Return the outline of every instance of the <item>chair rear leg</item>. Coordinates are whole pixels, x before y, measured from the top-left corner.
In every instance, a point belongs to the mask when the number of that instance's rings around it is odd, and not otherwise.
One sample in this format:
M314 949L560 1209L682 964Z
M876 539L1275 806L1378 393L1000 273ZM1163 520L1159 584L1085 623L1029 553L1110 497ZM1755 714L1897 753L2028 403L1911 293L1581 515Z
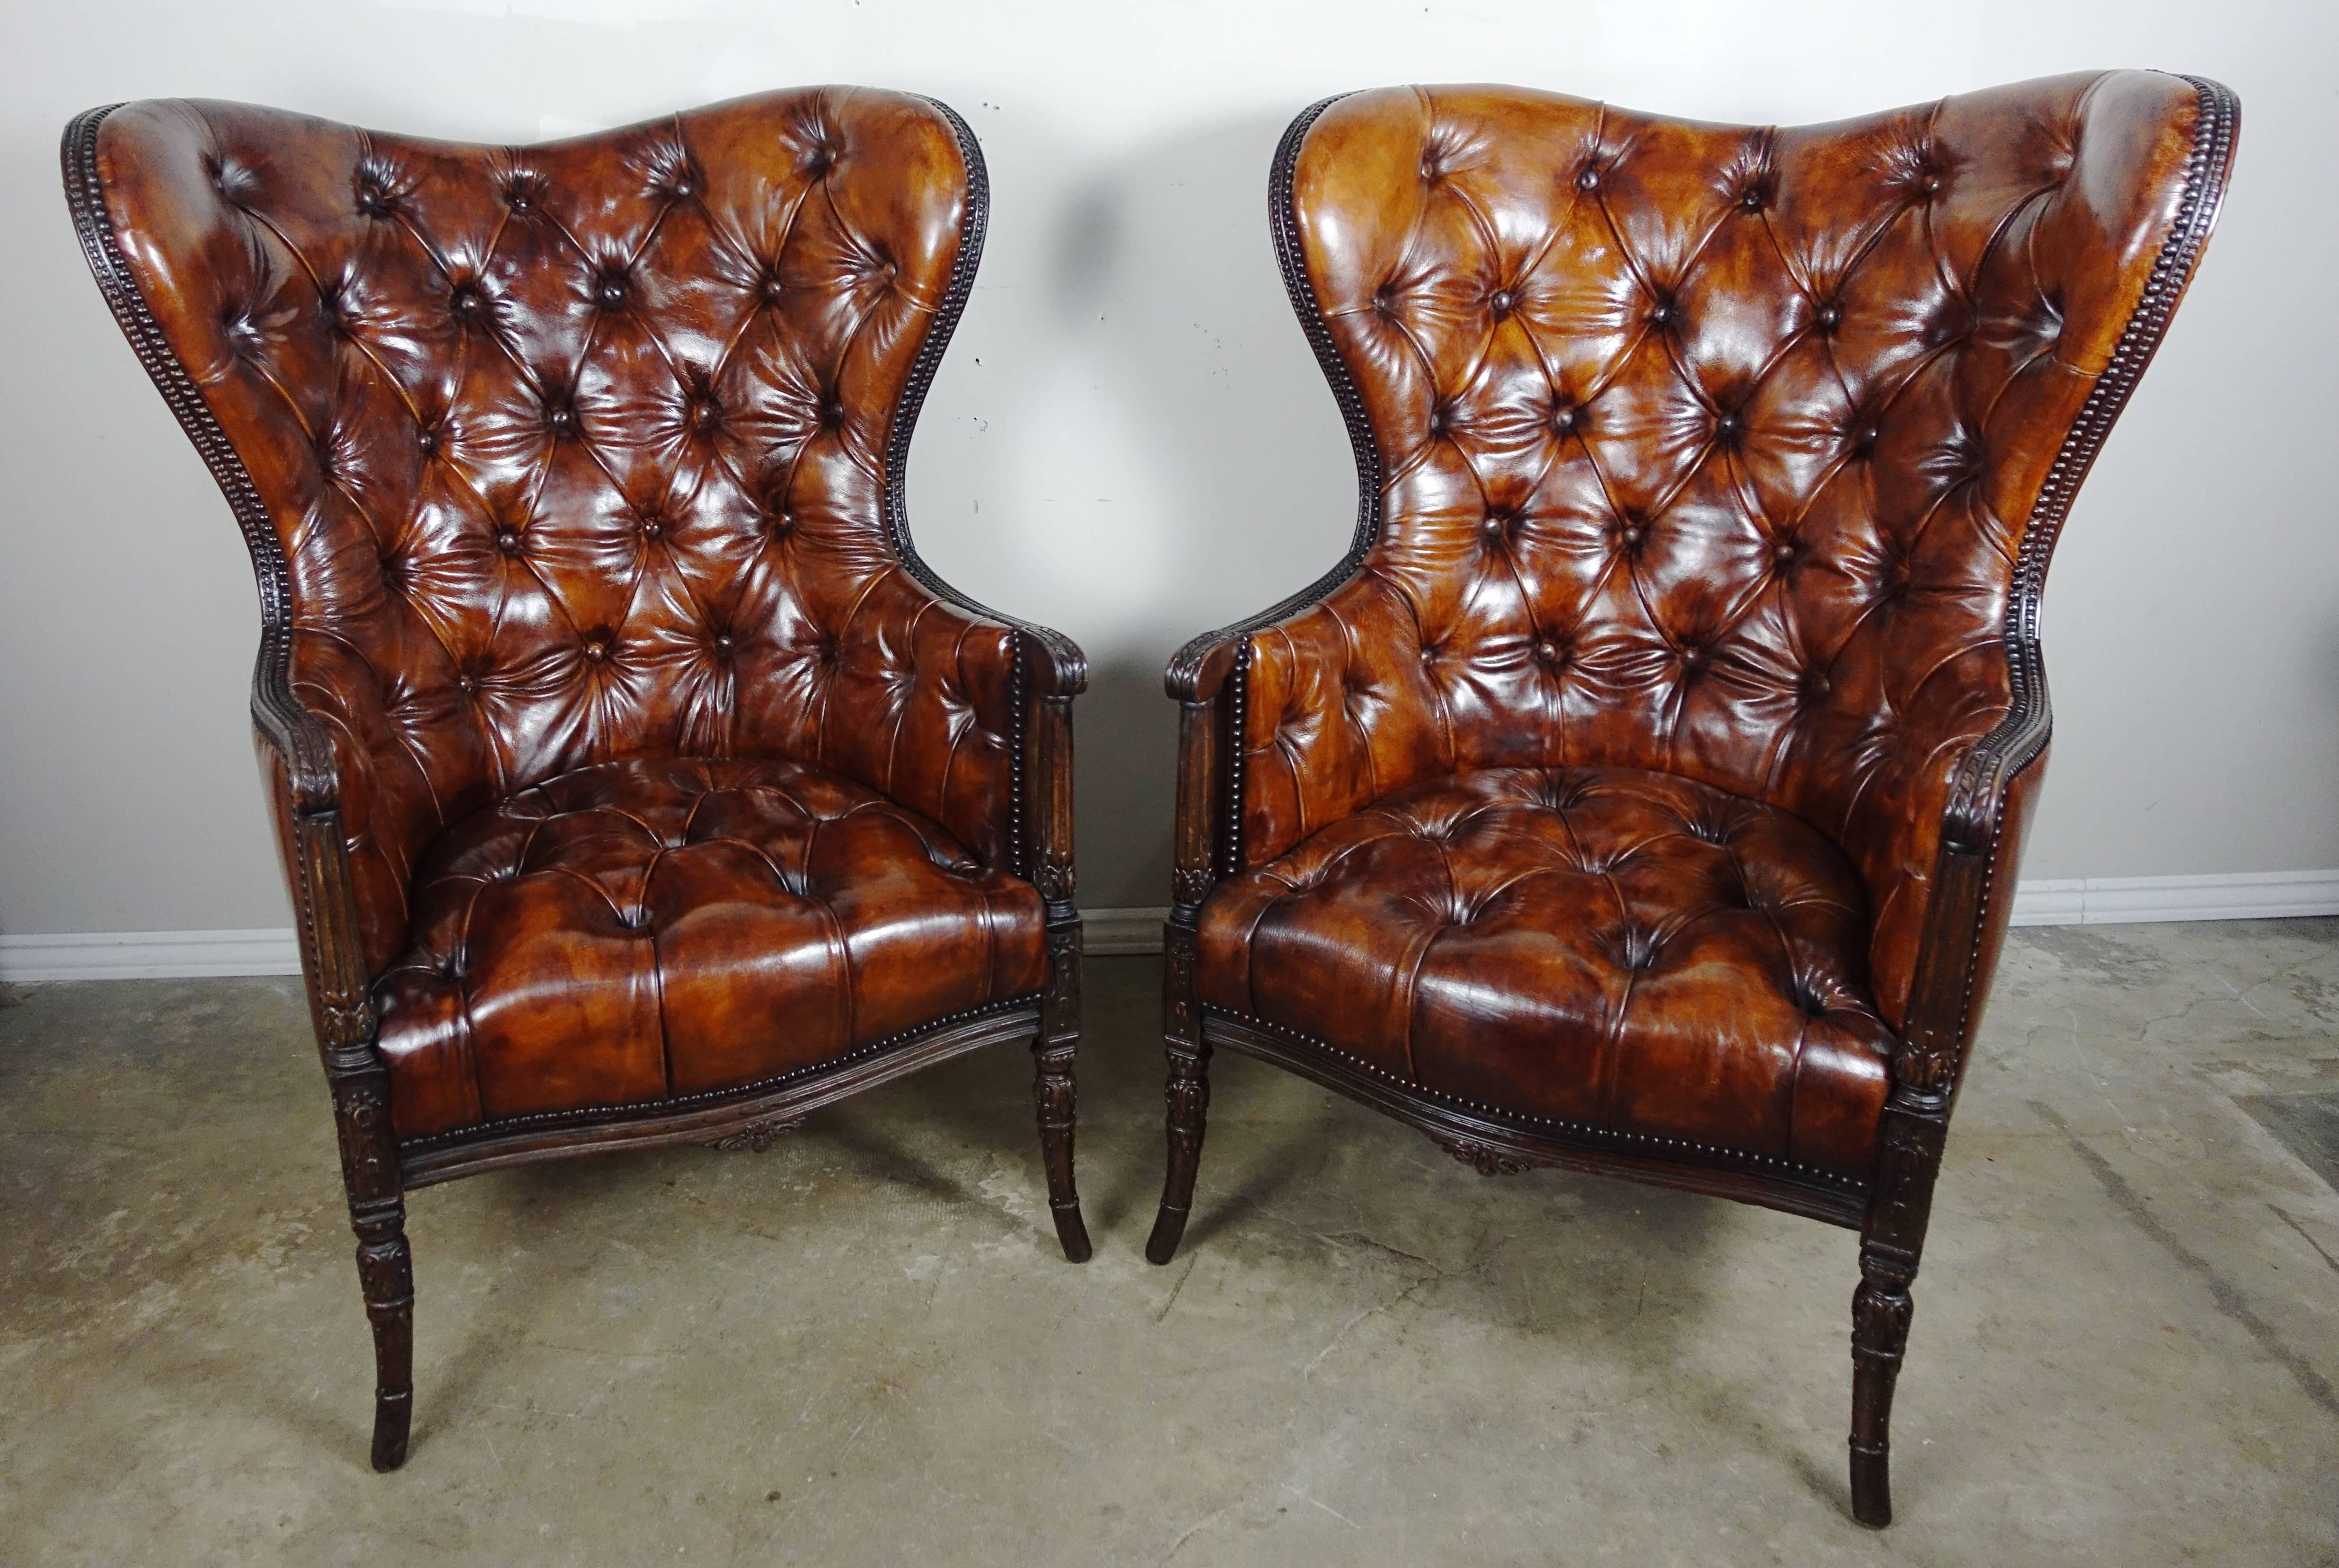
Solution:
M1149 1262L1166 1265L1175 1254L1188 1221L1205 1131L1209 1094L1208 1069L1210 1051L1200 1034L1199 1004L1195 991L1195 934L1191 926L1172 917L1165 934L1164 1039L1168 1067L1166 1106L1167 1165L1161 1205L1145 1250Z
M1052 1218L1064 1255L1072 1263L1085 1262L1092 1256L1073 1177L1076 1110L1075 1060L1081 1030L1082 928L1076 918L1049 928L1051 981L1042 1004L1041 1031L1034 1041L1035 1066L1034 1097Z

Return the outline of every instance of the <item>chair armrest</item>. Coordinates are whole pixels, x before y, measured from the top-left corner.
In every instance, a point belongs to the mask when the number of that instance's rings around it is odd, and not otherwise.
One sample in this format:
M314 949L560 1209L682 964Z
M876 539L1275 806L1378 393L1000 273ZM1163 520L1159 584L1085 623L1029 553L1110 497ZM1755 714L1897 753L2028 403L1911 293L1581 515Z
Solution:
M1213 829L1225 873L1273 858L1312 832L1418 778L1454 769L1456 742L1446 717L1450 682L1463 668L1447 649L1426 645L1415 608L1390 577L1361 566L1322 594L1312 592L1234 630L1230 641L1188 646L1199 656L1170 669L1173 695L1186 667L1195 672L1187 688L1225 705L1225 784Z
M289 681L287 638L272 627L264 635L253 680L251 706L263 786L290 900L315 1032L329 1073L367 1071L379 1063L373 1045L379 1021L369 994L373 964L341 815L341 774L331 731L301 704Z
M903 566L871 588L838 648L839 679L823 734L823 762L938 822L986 864L1033 882L1050 903L1070 910L1073 894L1071 702L1087 685L1086 661L1076 644L1054 630L999 614L958 593L906 553Z
M1165 671L1166 694L1180 705L1177 797L1173 836L1172 919L1189 925L1213 883L1221 875L1231 875L1242 863L1227 760L1239 749L1242 733L1239 717L1248 685L1254 633L1275 630L1306 616L1357 575L1354 554L1310 586L1256 615L1191 638L1174 654Z
M2022 851L2049 752L2051 713L2034 646L2028 651L2027 690L2002 719L1959 751L1947 774L1946 795L1929 823L1933 843L1931 873L1913 892L1905 919L1893 928L1880 921L1872 936L1871 968L1906 974L1907 988L1898 1024L1903 1043L1894 1070L1900 1092L1947 1107L1960 1084L2010 918Z

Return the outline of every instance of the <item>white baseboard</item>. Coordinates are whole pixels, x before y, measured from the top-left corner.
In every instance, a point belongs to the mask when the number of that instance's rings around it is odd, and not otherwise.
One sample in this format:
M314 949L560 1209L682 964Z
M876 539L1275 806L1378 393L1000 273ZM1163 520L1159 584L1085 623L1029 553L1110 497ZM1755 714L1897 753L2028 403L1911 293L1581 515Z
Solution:
M2339 871L2026 881L2018 886L2011 923L2025 926L2339 916ZM291 974L300 971L295 934L289 929L108 932L0 936L0 982ZM1145 955L1160 952L1165 907L1084 909L1084 950L1098 956Z
M2283 918L2339 914L2339 871L2026 881L2018 884L2011 918L2015 925L2088 924Z
M296 939L291 928L275 929L165 931L0 936L0 981L15 982L91 980L295 974L301 971Z

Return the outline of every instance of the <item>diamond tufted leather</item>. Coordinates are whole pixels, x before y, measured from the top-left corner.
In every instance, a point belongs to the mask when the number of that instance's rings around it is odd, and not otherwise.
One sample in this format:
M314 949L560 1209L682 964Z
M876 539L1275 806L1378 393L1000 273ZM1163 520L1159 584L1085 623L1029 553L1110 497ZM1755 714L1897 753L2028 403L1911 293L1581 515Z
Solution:
M1378 1073L1453 1098L1575 1128L1623 1129L1862 1178L1870 1160L1894 1039L1876 1011L1859 957L1866 912L1856 873L1813 828L1778 809L1682 777L1629 768L1482 770L1416 783L1386 796L1219 889L1200 917L1199 991L1204 1003L1313 1037L1337 1019L1340 1047Z
M410 945L376 984L397 1128L410 1139L534 1113L703 1095L814 1068L946 1015L1039 992L1048 977L1043 910L1031 886L983 867L931 822L839 775L793 762L660 758L597 764L532 786L454 825L425 852L413 884Z
M954 122L926 101L859 89L771 94L560 144L502 150L410 141L250 106L176 101L128 104L104 117L94 149L107 218L143 302L248 474L283 564L289 695L331 742L329 776L292 776L295 811L339 810L366 974L387 971L434 912L418 902L430 845L545 782L626 757L783 758L834 773L929 820L994 873L1028 875L1014 755L1026 687L1070 693L1082 682L1076 651L955 599L929 577L886 512L900 468L895 417L966 249L972 173ZM400 1131L439 1130L451 1100L400 1094ZM631 986L627 962L570 980ZM614 1104L638 1100L641 1079L613 1070Z
M1625 765L1677 773L1800 814L1845 850L1870 898L1870 965L1882 1017L1904 1023L1951 782L1963 755L2013 707L2004 631L2023 526L2143 290L2190 153L2196 90L2180 78L2117 72L2026 84L1846 124L1796 130L1686 125L1549 94L1499 89L1392 89L1338 100L1308 128L1290 174L1296 242L1327 331L1368 425L1378 528L1368 553L1328 596L1252 636L1239 835L1255 862L1416 777L1497 764Z
M755 1147L827 1100L978 1045L1027 1039L1051 1216L1068 1258L1090 1255L1071 1173L1081 938L1071 857L1071 707L1086 671L1070 641L964 600L923 566L908 537L902 488L914 417L973 281L988 191L972 133L942 104L899 94L833 88L765 94L548 146L482 148L395 137L246 104L155 100L90 112L66 132L65 185L86 256L118 321L230 499L255 563L264 626L252 707L337 1123L377 1361L376 1468L402 1464L410 1425L411 1283L401 1192L474 1170L609 1146L692 1139Z
M1855 1516L1889 1521L1886 1425L1946 1126L1993 971L2051 731L2036 622L2045 570L2073 495L2166 327L2214 223L2232 158L2237 106L2216 84L2138 71L2038 80L1830 126L1693 124L1532 90L1475 86L1383 89L1325 101L1288 128L1269 187L1284 281L1346 418L1359 471L1358 529L1348 557L1292 600L1187 645L1167 672L1182 715L1165 985L1168 1169L1149 1258L1173 1257L1193 1201L1216 1047L1258 1054L1415 1124L1485 1174L1564 1165L1722 1194L1862 1228L1851 1456Z

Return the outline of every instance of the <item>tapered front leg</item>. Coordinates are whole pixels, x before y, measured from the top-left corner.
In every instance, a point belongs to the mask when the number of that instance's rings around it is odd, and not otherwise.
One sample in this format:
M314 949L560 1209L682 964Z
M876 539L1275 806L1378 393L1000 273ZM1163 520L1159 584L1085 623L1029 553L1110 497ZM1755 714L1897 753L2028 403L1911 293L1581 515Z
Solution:
M1034 1044L1036 1065L1034 1096L1053 1221L1067 1260L1085 1263L1092 1254L1074 1184L1074 1145L1076 1117L1075 1059L1081 1032L1082 944L1081 927L1075 916L1049 928L1050 986L1042 1004L1041 1031Z
M1167 1167L1160 1207L1145 1252L1150 1263L1167 1264L1177 1251L1189 1214L1206 1125L1209 1091L1208 1074L1209 1049L1201 1038L1199 1004L1195 993L1195 938L1190 912L1179 908L1165 927L1164 1039L1169 1070L1166 1090Z
M404 1232L405 1211L398 1156L389 1112L387 1071L376 1060L356 1068L329 1069L352 1228L357 1238L356 1261L375 1348L376 1392L371 1461L377 1472L395 1470L406 1460L412 1408L412 1319L414 1295L410 1252Z
M1863 1524L1880 1528L1891 1523L1889 1459L1889 1429L1893 1395L1914 1310L1910 1288L1916 1272L1914 1264L1862 1248L1862 1278L1852 1302L1853 1408L1849 1446L1851 1500L1855 1518Z
M407 1457L412 1407L412 1317L414 1296L410 1253L403 1230L404 1205L395 1197L382 1208L361 1214L353 1208L353 1227L358 1237L357 1264L374 1343L377 1376L371 1463L377 1473L399 1469Z
M1910 1287L1916 1279L1945 1139L1949 1102L1943 1090L1917 1089L1897 1082L1881 1119L1872 1196L1861 1235L1860 1259L1862 1277L1852 1302L1853 1411L1849 1440L1850 1492L1854 1517L1860 1523L1879 1529L1892 1522L1888 1442L1891 1407L1913 1313Z

